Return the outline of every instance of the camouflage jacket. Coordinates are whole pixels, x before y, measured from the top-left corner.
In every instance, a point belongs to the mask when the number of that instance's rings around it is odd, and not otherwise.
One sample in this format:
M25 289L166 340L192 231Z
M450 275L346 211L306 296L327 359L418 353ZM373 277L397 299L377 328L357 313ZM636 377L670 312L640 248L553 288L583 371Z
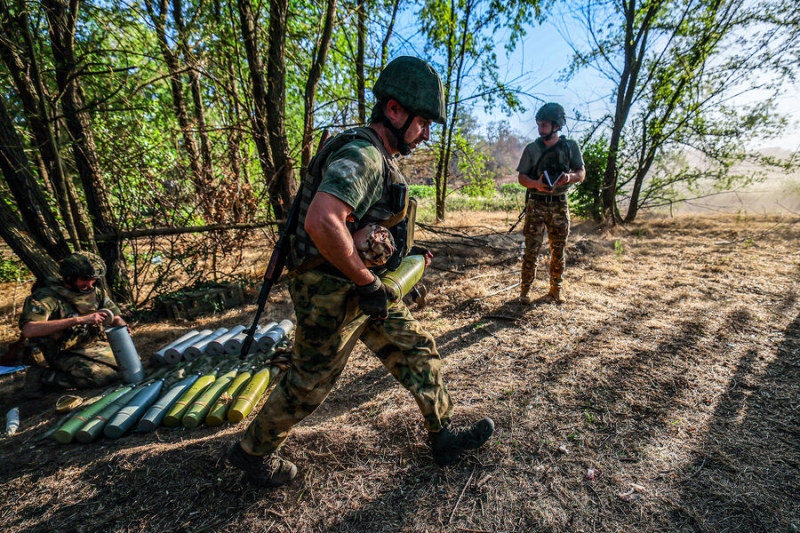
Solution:
M25 301L19 323L20 329L29 322L55 320L80 316L84 316L103 308L112 310L116 317L120 312L118 306L108 298L102 288L96 287L94 291L85 294L71 291L58 280L54 278L47 280L47 285L34 291ZM101 325L81 325L72 327L49 336L27 339L26 344L39 347L46 357L55 356L59 351L84 348L97 341L106 339Z

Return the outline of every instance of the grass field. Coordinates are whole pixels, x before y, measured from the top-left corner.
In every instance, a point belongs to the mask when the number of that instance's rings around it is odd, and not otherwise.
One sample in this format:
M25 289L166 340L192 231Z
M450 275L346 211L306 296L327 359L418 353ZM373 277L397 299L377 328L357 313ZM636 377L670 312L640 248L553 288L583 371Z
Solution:
M557 306L538 299L526 307L516 302L522 237L518 231L508 235L509 213L453 213L446 226L426 226L416 234L437 256L423 280L428 290L427 307L411 311L435 336L442 355L444 378L456 403L456 424L491 415L498 430L487 445L445 471L433 465L416 404L361 344L325 404L293 431L281 453L299 465L299 477L277 491L253 488L221 459L222 449L237 439L245 424L131 434L120 439L65 445L39 437L56 423L55 392L40 400L20 400L21 375L0 377L0 413L19 405L23 421L17 436L0 439L0 529L6 532L440 532L794 532L800 524L800 216L730 215L653 218L608 231L587 222L573 225L565 277L567 304ZM190 329L250 324L255 307L253 294L250 305L189 323L140 322L134 325L134 339L143 357ZM11 340L24 291L9 284L0 287L0 341ZM282 284L271 298L263 320L285 317L292 311ZM543 254L535 294L545 295L547 254Z

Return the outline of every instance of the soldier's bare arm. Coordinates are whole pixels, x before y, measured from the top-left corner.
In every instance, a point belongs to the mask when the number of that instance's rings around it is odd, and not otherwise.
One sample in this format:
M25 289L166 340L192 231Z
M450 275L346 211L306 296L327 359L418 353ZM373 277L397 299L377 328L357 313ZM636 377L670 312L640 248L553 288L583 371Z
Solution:
M375 279L375 275L367 269L360 257L350 234L346 226L346 219L352 213L352 208L344 202L330 194L320 191L314 197L309 207L305 222L305 229L322 255L357 285L367 285Z
M87 315L46 321L35 321L27 322L21 329L23 336L27 338L33 338L46 336L80 325L86 325L101 324L105 321L106 317L105 313L96 312Z

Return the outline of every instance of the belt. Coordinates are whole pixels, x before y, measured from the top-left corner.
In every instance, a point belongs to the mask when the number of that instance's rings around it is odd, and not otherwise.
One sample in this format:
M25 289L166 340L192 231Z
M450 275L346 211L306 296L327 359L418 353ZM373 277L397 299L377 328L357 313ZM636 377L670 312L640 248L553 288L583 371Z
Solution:
M551 203L555 202L562 203L566 201L566 193L557 195L548 194L528 193L528 198L540 202Z

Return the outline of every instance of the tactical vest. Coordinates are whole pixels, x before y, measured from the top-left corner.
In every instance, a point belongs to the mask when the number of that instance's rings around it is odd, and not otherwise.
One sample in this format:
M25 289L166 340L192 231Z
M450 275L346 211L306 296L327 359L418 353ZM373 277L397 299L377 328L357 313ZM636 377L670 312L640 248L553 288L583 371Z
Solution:
M545 148L535 166L535 176L541 176L545 170L552 176L558 176L563 172L568 172L570 169L570 153L565 137L560 137L556 144Z
M407 224L399 224L405 219L408 205L408 189L405 179L391 156L386 150L378 133L366 126L345 131L327 141L312 159L303 180L297 223L290 237L290 251L288 264L291 274L297 274L325 263L319 251L311 238L304 229L305 221L310 205L322 181L324 170L329 157L351 142L358 140L364 140L376 147L381 152L383 163L383 188L380 200L371 206L361 219L348 221L347 225L351 235L356 231L368 223L376 223L390 229L397 244L399 237L402 242L408 241L405 235L398 235L398 231L406 231Z
M63 286L60 279L48 278L47 285L36 290L32 296L39 298L53 298L59 303L59 310L50 317L53 319L62 319L77 316L83 316L97 311L107 299L103 287L96 286L94 290L85 294L72 291ZM26 349L39 348L47 358L56 356L58 351L80 349L105 338L102 325L91 324L72 327L52 335L41 337L26 339Z

